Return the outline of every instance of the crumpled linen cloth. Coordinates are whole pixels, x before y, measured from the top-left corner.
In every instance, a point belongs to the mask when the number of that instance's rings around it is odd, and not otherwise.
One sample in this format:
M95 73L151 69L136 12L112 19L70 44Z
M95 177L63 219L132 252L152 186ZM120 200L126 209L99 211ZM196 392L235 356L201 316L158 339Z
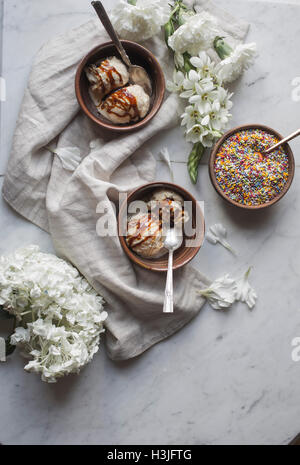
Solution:
M167 315L162 314L165 280L165 274L147 271L132 264L122 250L117 234L117 223L113 203L117 203L119 192L126 192L155 179L155 161L149 153L143 150L143 144L160 131L178 124L178 101L175 95L168 95L159 113L146 127L132 134L119 137L104 134L81 112L75 96L74 85L75 72L80 61L91 48L109 40L97 18L60 36L43 46L35 58L14 134L13 144L3 188L3 197L15 210L29 220L50 233L57 253L75 265L91 284L105 299L108 313L106 343L108 354L112 359L126 359L137 356L154 344L176 332L192 319L199 311L205 300L196 292L208 284L208 280L198 271L189 265L175 272L174 280L175 294L175 314ZM226 36L233 42L243 41L249 26L223 13L208 2L204 2L207 10L218 16ZM113 237L97 237L96 224L101 215L96 209L101 200L109 201L109 212L115 232ZM168 51L160 37L147 43L159 60L164 70L170 72L173 67ZM62 149L77 148L79 163L75 170L66 169L62 159L48 150L54 143L58 154ZM198 2L197 11L203 7L203 2Z

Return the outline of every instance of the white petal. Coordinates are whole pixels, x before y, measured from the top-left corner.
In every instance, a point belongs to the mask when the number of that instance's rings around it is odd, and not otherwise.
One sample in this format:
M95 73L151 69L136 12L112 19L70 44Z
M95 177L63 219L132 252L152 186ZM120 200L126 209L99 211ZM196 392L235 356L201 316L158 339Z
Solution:
M224 247L231 252L235 254L235 252L230 245L225 239L227 236L227 231L225 227L220 223L218 223L211 226L210 225L209 231L206 236L209 242L213 244L219 243Z
M252 309L256 303L257 295L255 291L251 286L248 280L249 275L251 270L251 268L249 268L245 274L239 279L237 281L236 294L235 299L246 303L250 309Z

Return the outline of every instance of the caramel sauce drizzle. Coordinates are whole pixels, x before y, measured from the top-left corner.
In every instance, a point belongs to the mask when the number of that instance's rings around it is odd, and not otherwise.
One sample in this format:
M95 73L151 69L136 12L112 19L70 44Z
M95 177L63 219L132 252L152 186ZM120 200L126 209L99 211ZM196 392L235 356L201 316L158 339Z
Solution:
M139 118L140 114L138 109L136 97L129 92L127 88L122 88L110 95L102 104L102 108L107 111L107 113L116 115L117 116L129 116L133 119ZM117 109L121 112L116 111Z
M129 247L133 249L143 243L152 238L154 241L154 237L144 233L149 232L153 223L152 220L157 221L158 219L158 229L160 232L162 228L163 210L164 206L170 207L170 226L174 227L175 220L182 219L184 218L184 206L179 213L172 205L173 200L169 199L164 200L159 202L159 204L154 210L154 212L148 212L148 216L144 218L137 221L136 230L136 234L131 236L127 236L126 240ZM154 213L153 218L151 217L151 213ZM135 241L138 241L137 244L133 245Z
M101 73L105 75L107 78L110 84L110 90L114 88L116 86L116 82L113 74L117 75L119 79L121 84L123 84L123 80L121 75L117 70L115 67L110 65L108 60L106 58L96 69L92 67L92 71L95 75L97 79L98 83L96 86L98 88L100 87L102 92L106 91L105 90L105 84L102 76Z
M129 246L129 247L134 248L133 243L137 240L138 242L137 246L138 245L145 242L147 240L151 237L147 234L144 235L144 233L149 232L151 229L152 224L150 211L147 216L148 217L143 220L138 220L136 227L137 235L127 236L127 242Z

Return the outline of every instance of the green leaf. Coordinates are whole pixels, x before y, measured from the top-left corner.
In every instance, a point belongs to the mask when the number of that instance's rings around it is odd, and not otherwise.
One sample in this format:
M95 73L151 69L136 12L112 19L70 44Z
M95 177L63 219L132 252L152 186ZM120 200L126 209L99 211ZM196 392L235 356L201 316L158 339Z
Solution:
M166 45L169 47L168 42L169 37L174 34L174 27L173 22L171 19L165 24L164 28L165 38Z
M204 147L200 142L195 144L194 144L193 148L189 156L188 163L188 170L191 180L194 184L196 184L198 176L198 167L201 159L204 152Z

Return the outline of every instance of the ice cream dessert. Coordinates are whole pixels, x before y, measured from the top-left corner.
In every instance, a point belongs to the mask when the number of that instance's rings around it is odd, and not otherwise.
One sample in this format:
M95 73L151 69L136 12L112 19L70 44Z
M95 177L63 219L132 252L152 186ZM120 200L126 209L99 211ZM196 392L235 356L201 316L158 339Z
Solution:
M156 258L163 255L167 252L164 248L164 239L162 235L162 230L160 220L157 218L151 217L151 213L139 213L129 219L127 227L127 236L126 241L129 247L137 254L145 258Z
M154 215L158 215L165 223L170 222L170 226L173 227L174 225L181 224L188 221L188 216L187 212L183 209L184 203L183 198L178 194L172 191L168 191L161 189L154 191L151 199L148 203L148 208Z
M125 124L137 121L145 117L149 110L150 104L150 99L141 86L137 85L129 85L131 86L124 87L114 92L107 97L98 108L99 113L107 119L116 124Z
M85 73L90 84L89 91L90 96L94 104L98 107L101 103L104 97L111 92L127 84L129 79L129 74L127 69L121 60L114 56L104 59L99 65L93 64L85 68Z
M184 201L182 197L173 191L159 190L154 191L151 197L146 203L148 211L143 213L139 213L130 217L127 224L127 234L126 241L128 246L137 254L145 258L157 258L165 255L167 251L164 246L164 236L167 229L171 227L178 227L181 232L181 227L184 222L188 221L188 214L184 210Z

